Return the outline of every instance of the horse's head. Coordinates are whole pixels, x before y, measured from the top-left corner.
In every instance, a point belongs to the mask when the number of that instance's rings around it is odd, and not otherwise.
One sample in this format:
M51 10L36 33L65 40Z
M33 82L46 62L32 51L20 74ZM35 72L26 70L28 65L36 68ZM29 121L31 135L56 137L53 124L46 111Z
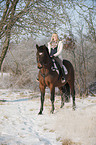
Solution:
M48 48L44 45L40 46L39 47L36 43L37 52L36 56L37 54L37 59L38 67L40 70L43 66L44 64L44 66L48 63L48 59L50 56L49 55Z

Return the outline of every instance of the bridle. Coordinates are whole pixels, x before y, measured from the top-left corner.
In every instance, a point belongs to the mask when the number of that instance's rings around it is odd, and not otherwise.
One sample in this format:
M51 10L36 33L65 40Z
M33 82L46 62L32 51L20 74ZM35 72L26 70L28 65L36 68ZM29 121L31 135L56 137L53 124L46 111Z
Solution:
M39 70L40 68L40 73L44 80L45 85L46 85L45 80L45 78L49 75L50 71L48 68L49 71L47 73L43 73L42 74L41 69L45 68L43 66L47 67L45 69L47 68L48 64L50 64L50 62L47 64L42 64L39 59L38 57L37 59L37 63L40 63L40 67Z

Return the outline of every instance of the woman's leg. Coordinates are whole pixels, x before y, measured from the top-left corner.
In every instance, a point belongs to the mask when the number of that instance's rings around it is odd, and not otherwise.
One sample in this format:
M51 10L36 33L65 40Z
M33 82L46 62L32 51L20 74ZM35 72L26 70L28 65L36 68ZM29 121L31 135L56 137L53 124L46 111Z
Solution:
M62 60L58 57L55 57L55 59L57 62L57 64L58 62L61 68L62 76L62 80L64 83L65 79L65 73Z

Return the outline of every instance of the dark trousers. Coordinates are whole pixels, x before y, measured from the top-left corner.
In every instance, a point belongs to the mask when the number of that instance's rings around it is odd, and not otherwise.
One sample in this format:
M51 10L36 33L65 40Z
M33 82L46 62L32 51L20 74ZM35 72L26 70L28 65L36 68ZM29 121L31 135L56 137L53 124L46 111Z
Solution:
M65 79L65 72L63 66L63 61L58 57L54 57L54 58L60 66L62 75Z
M63 64L62 60L58 57L54 57L54 58L60 66L62 69Z

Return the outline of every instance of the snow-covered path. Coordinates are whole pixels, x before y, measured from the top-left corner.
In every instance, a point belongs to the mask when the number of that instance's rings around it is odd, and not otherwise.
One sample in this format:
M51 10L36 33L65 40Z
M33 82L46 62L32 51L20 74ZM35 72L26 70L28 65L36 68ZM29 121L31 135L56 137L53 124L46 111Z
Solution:
M81 144L82 145L96 145L96 97L90 97L83 99L76 99L76 103L77 107L76 111L72 111L72 103L65 104L64 108L60 110L60 97L56 97L55 102L55 112L54 114L50 114L51 104L49 99L49 95L47 93L46 96L45 105L43 115L38 115L40 105L40 101L39 94L37 93L33 93L29 90L12 91L10 90L1 90L0 93L0 105L0 144L15 145L61 145L63 141L64 140L69 139L74 142L78 144L77 145Z

